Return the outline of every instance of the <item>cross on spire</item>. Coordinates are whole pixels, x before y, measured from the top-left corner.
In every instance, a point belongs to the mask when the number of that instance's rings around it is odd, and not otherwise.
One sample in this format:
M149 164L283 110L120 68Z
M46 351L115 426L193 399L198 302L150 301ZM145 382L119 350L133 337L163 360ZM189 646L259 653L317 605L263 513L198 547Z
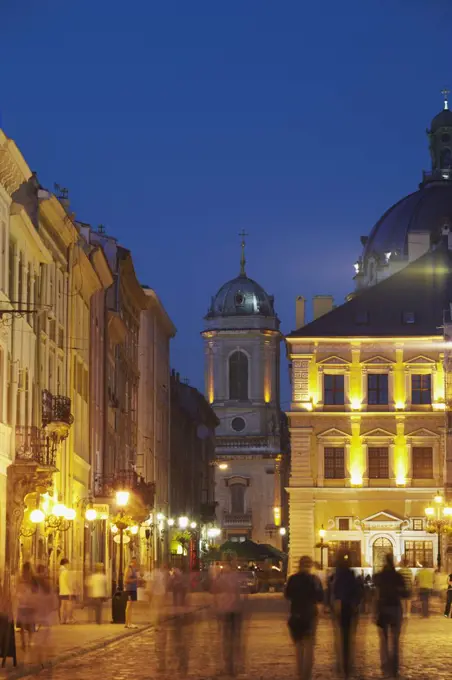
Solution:
M447 89L443 89L441 92L443 96L444 100L444 110L448 110L449 108L448 99L450 92L451 91Z
M243 228L242 231L238 234L241 238L241 250L240 271L240 275L242 276L246 276L245 267L246 262L245 255L245 249L246 243L245 239L248 235Z

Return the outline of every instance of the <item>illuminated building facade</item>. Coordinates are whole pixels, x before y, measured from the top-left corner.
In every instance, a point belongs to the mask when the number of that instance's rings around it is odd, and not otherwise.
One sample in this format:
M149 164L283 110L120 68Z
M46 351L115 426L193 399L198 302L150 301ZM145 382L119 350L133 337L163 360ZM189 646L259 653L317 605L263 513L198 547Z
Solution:
M343 304L334 308L330 297L314 298L314 320L305 325L303 297L297 300L297 330L287 337L287 352L291 363L292 401L289 417L291 435L290 514L290 570L294 572L300 556L308 553L320 562L320 550L324 550L324 564L332 565L338 548L347 548L354 565L368 570L379 567L386 552L392 552L398 562L405 554L411 567L434 566L437 561L437 536L428 532L425 511L437 489L448 491L452 480L448 438L451 402L449 343L444 341L451 321L452 285L452 115L445 100L445 108L433 120L429 130L432 170L424 175L420 188L387 211L368 236L362 239L364 253L355 266L357 291ZM319 547L319 531L324 531L324 548ZM450 559L444 550L443 565Z
M281 547L280 534L283 498L281 493L280 474L281 449L279 372L280 368L280 341L279 320L275 311L273 298L267 294L261 286L247 276L245 270L244 244L242 240L242 256L239 276L223 285L212 300L207 316L204 330L206 395L220 422L216 432L216 483L217 519L223 531L223 538L238 541L248 539Z

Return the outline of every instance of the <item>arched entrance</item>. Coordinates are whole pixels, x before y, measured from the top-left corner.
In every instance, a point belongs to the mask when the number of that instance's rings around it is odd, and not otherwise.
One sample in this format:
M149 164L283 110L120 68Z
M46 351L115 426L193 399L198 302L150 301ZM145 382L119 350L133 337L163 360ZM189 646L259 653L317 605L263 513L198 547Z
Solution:
M388 553L393 554L393 544L388 538L384 537L380 537L375 540L372 547L372 553L373 559L372 561L374 570L381 570L384 565L385 558Z

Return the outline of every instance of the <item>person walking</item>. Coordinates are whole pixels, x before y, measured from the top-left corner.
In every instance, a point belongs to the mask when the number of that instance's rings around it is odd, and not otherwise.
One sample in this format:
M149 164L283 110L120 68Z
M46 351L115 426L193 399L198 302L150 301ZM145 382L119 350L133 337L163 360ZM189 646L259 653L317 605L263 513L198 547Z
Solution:
M404 582L406 594L405 598L402 600L402 604L403 614L405 618L409 618L411 614L412 603L413 585L413 577L411 569L408 566L408 561L405 556L402 560L402 565L398 573L402 576Z
M362 592L360 584L353 571L350 564L350 557L348 553L342 551L338 553L336 570L332 584L333 618L335 623L336 639L336 647L338 658L338 665L346 679L350 677L353 665L354 641Z
M387 677L397 678L399 674L399 644L403 618L402 599L408 597L409 593L406 583L402 575L395 570L393 554L386 554L385 563L382 571L375 576L375 581L377 593L376 608L376 623L379 629L380 637L380 649L381 667L383 674Z
M104 571L104 565L98 562L95 566L95 571L87 578L87 585L89 601L93 611L96 624L100 625L102 622L102 614L103 604L107 597L107 578Z
M286 585L285 596L290 602L290 616L288 622L290 633L296 648L297 667L300 680L311 680L314 656L314 651L318 614L317 605L324 601L324 591L319 577L311 573L313 562L309 556L302 556L299 563L299 571L290 577Z
M22 567L20 578L15 593L15 610L17 626L20 630L20 634L22 650L26 653L30 650L31 640L36 628L36 594L38 587L37 581L30 562L25 562Z
M59 608L60 616L60 623L63 624L73 623L73 592L71 575L69 571L69 561L67 558L63 558L60 563L59 578L59 591L60 610Z
M429 617L429 602L434 583L434 577L433 570L425 567L423 567L418 571L417 578L417 582L419 589L419 595L421 603L421 610L423 618Z
M452 605L452 574L451 572L448 576L447 585L446 604L444 612L444 616L449 619Z
M138 569L136 557L133 557L130 562L126 570L125 577L125 591L127 595L127 600L125 616L125 628L138 628L132 622L133 603L137 601L138 583Z
M222 630L222 644L225 673L230 676L235 676L240 668L242 656L242 641L243 607L241 595L239 576L234 562L226 562L221 573L216 580L214 586L216 608Z

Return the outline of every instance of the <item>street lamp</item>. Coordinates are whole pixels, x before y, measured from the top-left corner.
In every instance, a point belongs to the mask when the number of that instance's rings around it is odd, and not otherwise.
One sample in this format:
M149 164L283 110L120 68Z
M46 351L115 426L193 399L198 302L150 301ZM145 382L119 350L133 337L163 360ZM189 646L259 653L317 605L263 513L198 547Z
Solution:
M189 520L188 517L184 516L180 516L178 520L178 524L180 529L185 529L187 528L189 524Z
M124 590L124 566L123 562L124 556L123 557L124 539L124 530L127 528L128 524L124 521L125 509L124 509L128 502L130 495L128 491L116 491L116 503L120 508L119 517L115 524L120 533L120 540L119 544L120 548L119 564L118 585L117 590L121 592Z
M447 506L443 496L438 492L434 499L434 505L425 508L425 512L427 519L427 527L431 533L437 533L437 565L438 571L441 571L442 554L441 547L441 535L446 532L451 525L452 507Z

